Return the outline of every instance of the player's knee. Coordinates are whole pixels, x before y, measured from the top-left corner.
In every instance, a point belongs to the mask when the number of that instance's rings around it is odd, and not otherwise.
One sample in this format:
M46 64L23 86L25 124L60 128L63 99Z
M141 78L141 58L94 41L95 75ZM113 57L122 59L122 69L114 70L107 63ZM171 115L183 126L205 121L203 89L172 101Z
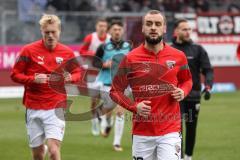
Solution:
M44 151L40 152L33 152L33 159L36 160L44 160Z
M53 145L49 148L48 152L51 159L54 159L54 157L58 157L60 153L60 151L58 150L60 150L58 146L57 145Z
M123 116L124 118L124 112L122 111L117 111L116 114L117 116L122 118Z
M42 154L43 155L38 154L34 154L36 155L33 155L33 159L36 160L44 160L44 155Z
M124 115L124 109L122 107L118 106L116 108L116 115L120 117L123 117Z
M44 158L44 154L45 150L44 152L44 146L40 146L38 147L33 149L32 151L32 155L34 160L43 160Z

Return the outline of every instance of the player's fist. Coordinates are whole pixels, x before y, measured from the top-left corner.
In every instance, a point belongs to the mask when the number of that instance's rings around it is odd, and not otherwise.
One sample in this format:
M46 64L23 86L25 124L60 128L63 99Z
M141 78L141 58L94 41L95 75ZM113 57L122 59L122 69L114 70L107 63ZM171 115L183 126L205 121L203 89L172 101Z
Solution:
M182 89L175 87L174 88L174 92L173 90L171 96L176 100L179 102L180 101L184 99L184 91Z
M109 60L103 63L103 68L111 68L112 64L112 60Z
M148 117L150 115L151 111L151 105L150 107L151 101L143 101L137 104L137 114L143 117Z
M205 87L203 91L202 90L202 95L204 95L204 99L207 100L209 100L211 98L211 94L210 89L211 91L210 87Z
M65 72L63 73L64 79L64 81L67 82L71 82L72 81L72 77L70 73L69 72Z
M40 84L42 84L47 83L48 79L48 75L46 74L35 74L34 78L34 82Z

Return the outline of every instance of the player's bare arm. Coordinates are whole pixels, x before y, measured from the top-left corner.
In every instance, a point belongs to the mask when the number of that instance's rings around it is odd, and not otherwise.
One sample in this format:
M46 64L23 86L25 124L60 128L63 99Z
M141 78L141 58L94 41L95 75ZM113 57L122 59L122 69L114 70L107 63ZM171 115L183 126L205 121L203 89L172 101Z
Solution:
M111 68L112 64L112 60L109 60L103 63L103 68Z

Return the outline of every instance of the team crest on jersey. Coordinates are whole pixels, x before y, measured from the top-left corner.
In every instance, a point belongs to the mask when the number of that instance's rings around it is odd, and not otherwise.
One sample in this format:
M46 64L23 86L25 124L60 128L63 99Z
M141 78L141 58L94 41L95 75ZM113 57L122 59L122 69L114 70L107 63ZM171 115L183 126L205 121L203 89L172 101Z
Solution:
M63 58L61 57L56 57L56 62L57 64L61 64L63 62Z
M175 66L176 62L176 61L171 60L167 60L166 62L166 66L167 65L169 69L171 69Z

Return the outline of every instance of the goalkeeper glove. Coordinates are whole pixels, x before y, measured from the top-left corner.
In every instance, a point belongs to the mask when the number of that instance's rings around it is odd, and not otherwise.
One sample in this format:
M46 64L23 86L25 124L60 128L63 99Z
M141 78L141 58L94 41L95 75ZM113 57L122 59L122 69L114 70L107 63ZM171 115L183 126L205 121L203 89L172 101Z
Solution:
M212 97L211 96L210 90L211 90L210 86L206 86L202 92L202 95L204 95L204 99L207 100L208 100Z

